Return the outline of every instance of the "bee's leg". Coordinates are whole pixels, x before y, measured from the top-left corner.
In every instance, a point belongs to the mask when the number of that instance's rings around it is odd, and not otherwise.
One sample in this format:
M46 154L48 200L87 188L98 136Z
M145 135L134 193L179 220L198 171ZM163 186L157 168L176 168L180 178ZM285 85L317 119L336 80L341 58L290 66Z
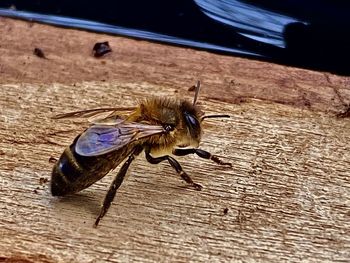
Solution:
M169 163L176 171L181 177L184 180L189 184L193 186L196 190L201 190L202 188L202 186L200 184L194 183L190 176L185 172L183 170L180 164L172 157L167 155L158 157L152 157L149 152L149 150L146 150L146 158L149 163L153 164L157 164L163 161L167 160Z
M202 158L207 159L209 159L220 165L227 165L231 167L232 167L232 164L227 162L222 161L219 157L208 152L200 149L195 148L193 149L177 149L173 150L173 154L177 156L184 156L190 154L195 154Z
M135 158L143 149L142 147L137 146L129 156L126 162L124 163L114 179L105 197L102 208L101 207L100 213L95 222L94 227L98 227L96 226L98 225L100 220L101 220L108 210L116 194L117 189L119 188L123 181L125 177L127 171L131 163Z

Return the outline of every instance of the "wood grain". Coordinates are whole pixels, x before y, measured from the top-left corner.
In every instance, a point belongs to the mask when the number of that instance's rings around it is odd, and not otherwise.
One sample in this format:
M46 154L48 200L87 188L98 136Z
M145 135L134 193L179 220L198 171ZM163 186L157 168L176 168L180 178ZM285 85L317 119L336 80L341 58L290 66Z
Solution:
M196 51L109 36L113 43L128 43L133 55L122 56L118 63L119 71L105 81L86 79L67 72L66 77L55 78L60 74L52 68L52 75L43 80L28 66L27 76L17 76L8 71L10 49L1 59L4 75L0 87L0 262L131 262L282 262L348 262L350 258L350 119L336 118L334 113L342 107L332 85L336 84L346 102L349 98L348 78L236 58L227 57ZM192 99L193 93L187 90L200 77L203 87L200 97L201 105L206 112L230 114L231 119L207 120L201 147L233 163L233 169L225 168L193 156L178 159L189 174L205 188L200 192L194 191L181 181L168 164L149 165L141 155L132 165L129 176L120 189L115 201L97 229L92 226L115 171L81 193L64 198L55 198L50 195L48 182L53 164L49 161L59 157L63 150L87 124L76 121L59 121L50 119L54 114L73 110L116 105L133 106L139 100L152 94ZM64 31L86 43L97 36L95 34L34 24L52 37ZM294 82L307 94L315 94L310 106L296 103L295 91L277 83ZM25 22L1 19L0 23L10 25L12 33L26 26ZM154 55L158 52L165 54L151 64L145 54ZM55 63L69 64L70 58L64 52L62 62L54 58ZM99 62L87 70L103 70ZM30 47L30 41L25 37L21 45ZM269 97L260 96L269 85ZM232 80L238 85L228 86L222 84ZM250 99L236 100L241 94ZM166 60L174 66L160 65ZM329 75L330 82L319 80ZM128 71L129 65L134 65L133 72ZM181 54L182 64L175 56ZM89 58L87 63L97 63Z
M58 157L64 148L82 128L78 124L53 121L49 117L55 112L65 111L64 105L79 105L83 108L91 104L89 100L100 101L105 96L104 103L131 105L150 91L157 91L159 95L173 96L175 90L153 85L83 83L80 89L58 84L40 87L29 85L1 85L2 103L6 103L6 108L2 110L1 146L2 151L1 170L1 250L49 256L53 261L65 261L72 260L86 262L96 259L148 261L201 261L242 259L283 260L297 261L301 259L330 260L349 260L349 151L349 120L337 119L324 115L280 105L258 102L236 105L220 102L202 101L207 112L226 112L232 116L231 120L209 121L202 147L233 162L233 170L217 166L194 157L182 158L181 162L196 181L203 184L205 190L197 192L185 186L168 165L151 166L143 158L139 158L133 165L128 179L121 188L114 204L97 229L91 227L111 178L107 177L81 193L67 198L58 199L51 196L48 189L48 183L40 184L40 178L49 179L52 165L48 162L50 157ZM22 90L26 90L25 98L19 99ZM223 212L225 208L229 209L226 216ZM73 128L76 132L65 133ZM87 101L81 101L82 95Z

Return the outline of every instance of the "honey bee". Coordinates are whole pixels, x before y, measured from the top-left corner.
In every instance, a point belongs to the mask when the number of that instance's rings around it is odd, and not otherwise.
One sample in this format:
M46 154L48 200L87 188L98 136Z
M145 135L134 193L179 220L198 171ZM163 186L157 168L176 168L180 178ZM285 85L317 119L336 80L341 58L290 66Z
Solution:
M220 160L217 156L198 148L202 134L201 122L207 118L230 117L226 115L205 115L196 104L200 88L200 81L197 82L193 103L183 100L160 98L155 97L142 101L137 107L119 108L103 108L80 111L57 115L55 119L78 117L93 118L91 126L81 134L77 136L71 145L67 147L53 168L51 182L51 192L53 196L62 196L78 192L88 187L103 177L125 160L119 171L115 177L104 199L102 207L94 225L96 227L109 208L122 182L130 165L137 155L144 151L146 159L150 164L157 164L163 161L168 161L182 179L197 190L201 190L202 186L194 182L191 178L182 168L178 161L173 157L169 155L182 156L190 154L195 154L202 158L209 159L220 165L226 165L231 166L231 164Z

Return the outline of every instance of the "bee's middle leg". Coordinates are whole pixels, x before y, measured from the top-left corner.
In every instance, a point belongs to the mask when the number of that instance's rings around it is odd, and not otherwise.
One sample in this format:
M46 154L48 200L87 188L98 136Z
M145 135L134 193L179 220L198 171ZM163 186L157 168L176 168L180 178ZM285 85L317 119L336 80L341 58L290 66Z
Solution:
M142 147L135 147L133 151L129 156L125 163L124 163L114 179L106 195L104 200L103 205L97 218L95 222L94 227L96 227L107 212L116 194L118 188L119 188L123 181L130 165L137 155L142 151Z
M152 157L150 154L149 150L146 150L145 152L147 161L152 164L157 164L163 161L167 160L169 163L176 171L181 177L181 178L189 184L193 186L196 190L201 190L202 188L203 187L199 184L195 183L192 179L183 169L177 160L172 157L167 155L158 157Z

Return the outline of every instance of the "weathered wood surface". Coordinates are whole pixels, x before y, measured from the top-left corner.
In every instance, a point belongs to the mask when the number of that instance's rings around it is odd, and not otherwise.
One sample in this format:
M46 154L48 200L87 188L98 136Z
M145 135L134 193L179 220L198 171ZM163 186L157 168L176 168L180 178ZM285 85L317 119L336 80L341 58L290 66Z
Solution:
M267 262L334 261L350 261L350 119L336 118L334 113L343 111L350 98L349 78L203 52L127 39L51 27L6 19L0 19L1 46L0 69L0 261L11 262L21 259L25 262L126 262L202 262L263 261ZM50 158L56 158L84 126L76 121L55 121L49 118L54 114L72 110L115 105L134 105L136 101L152 94L164 96L192 98L193 93L187 90L198 79L202 79L203 89L199 100L206 112L231 114L232 118L218 121L208 120L201 147L219 155L233 163L233 170L194 157L178 158L184 168L196 181L204 186L201 192L195 191L185 185L167 164L150 165L141 156L135 161L110 210L97 229L91 227L115 172L78 194L65 198L53 198L49 191L49 182L52 165ZM115 52L101 61L90 57L89 48L101 38L109 41ZM31 55L32 49L38 45L47 53L47 61Z

